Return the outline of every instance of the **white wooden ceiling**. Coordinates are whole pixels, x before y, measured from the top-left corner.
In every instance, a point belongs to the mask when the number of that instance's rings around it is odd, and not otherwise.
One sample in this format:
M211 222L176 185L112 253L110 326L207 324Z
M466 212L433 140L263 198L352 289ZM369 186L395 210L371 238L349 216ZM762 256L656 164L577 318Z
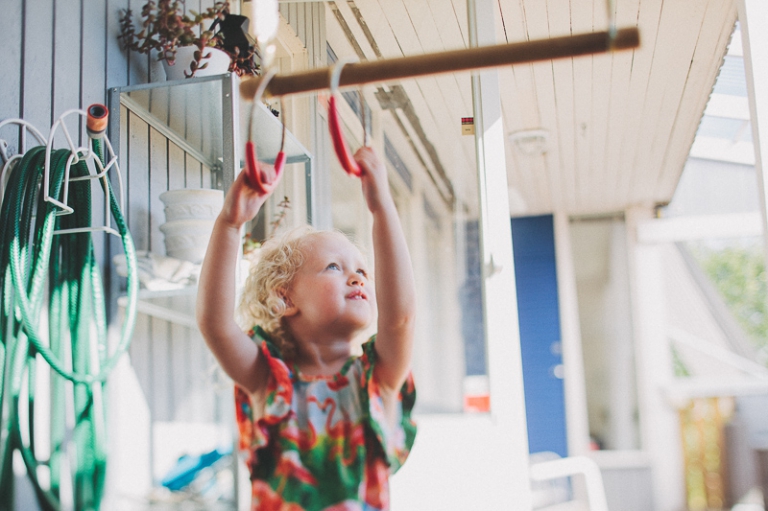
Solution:
M642 46L634 50L506 67L498 69L506 134L542 129L547 138L544 152L530 154L507 137L506 151L510 193L510 207L512 214L536 214L559 211L575 214L613 213L637 204L649 205L670 202L723 58L737 17L734 0L614 0L617 27L639 27ZM468 47L467 0L340 0L328 3L327 32L329 42L340 57L388 58ZM427 166L433 175L440 174L423 141L433 144L441 166L460 196L472 189L471 176L475 163L473 138L460 135L460 118L473 115L469 73L451 74L401 81L424 133L422 137L399 111L401 122L422 157L403 156L408 164ZM604 30L608 27L606 0L498 0L496 4L497 42L515 42ZM368 102L376 105L373 86L365 89Z

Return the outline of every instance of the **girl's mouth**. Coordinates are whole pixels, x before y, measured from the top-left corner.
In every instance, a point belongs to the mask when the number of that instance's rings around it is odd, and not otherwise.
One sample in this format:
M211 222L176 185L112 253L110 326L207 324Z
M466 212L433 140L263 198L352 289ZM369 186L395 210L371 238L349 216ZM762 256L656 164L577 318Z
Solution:
M346 296L347 299L358 299L367 300L367 296L366 295L363 291L358 289L358 290L353 291Z

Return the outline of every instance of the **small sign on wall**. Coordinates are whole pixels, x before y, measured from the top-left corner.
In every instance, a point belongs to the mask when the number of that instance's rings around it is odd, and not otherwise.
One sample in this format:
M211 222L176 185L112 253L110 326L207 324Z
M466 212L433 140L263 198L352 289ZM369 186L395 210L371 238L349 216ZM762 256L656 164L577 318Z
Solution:
M461 131L462 135L475 135L474 117L462 117L461 122Z

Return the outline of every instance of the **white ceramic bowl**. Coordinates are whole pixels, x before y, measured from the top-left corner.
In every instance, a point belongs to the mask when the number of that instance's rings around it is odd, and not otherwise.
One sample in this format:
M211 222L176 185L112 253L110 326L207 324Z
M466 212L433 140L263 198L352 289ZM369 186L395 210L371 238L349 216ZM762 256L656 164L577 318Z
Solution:
M171 222L181 220L195 219L204 220L214 220L222 209L224 198L224 192L220 190L208 189L178 189L167 191L161 194L159 198L165 205L165 214L166 222Z
M158 227L163 233L165 238L166 254L171 257L188 261L197 264L201 263L204 257L210 238L214 223L214 220L187 219L189 220L178 220L164 223Z

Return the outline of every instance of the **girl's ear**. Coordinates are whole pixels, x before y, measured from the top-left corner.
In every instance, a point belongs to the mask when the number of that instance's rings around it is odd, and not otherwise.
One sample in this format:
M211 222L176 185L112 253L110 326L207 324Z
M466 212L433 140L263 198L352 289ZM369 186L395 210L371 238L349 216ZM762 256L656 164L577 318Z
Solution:
M292 302L285 289L279 290L279 294L283 300L286 306L285 313L284 311L283 317L289 317L294 315L299 311L296 307Z

